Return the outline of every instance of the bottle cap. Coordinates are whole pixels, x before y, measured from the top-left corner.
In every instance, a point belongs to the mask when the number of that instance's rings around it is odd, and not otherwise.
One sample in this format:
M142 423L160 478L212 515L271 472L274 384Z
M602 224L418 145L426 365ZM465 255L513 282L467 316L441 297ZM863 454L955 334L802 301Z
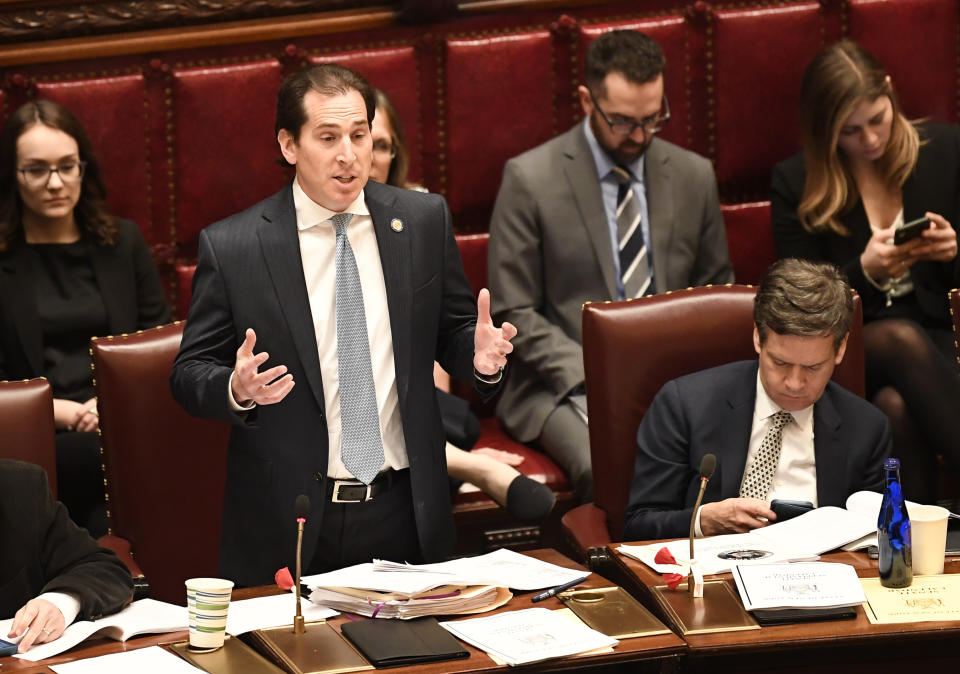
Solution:
M900 469L900 463L899 459L894 457L890 457L885 460L884 464L884 468L889 470L896 469Z

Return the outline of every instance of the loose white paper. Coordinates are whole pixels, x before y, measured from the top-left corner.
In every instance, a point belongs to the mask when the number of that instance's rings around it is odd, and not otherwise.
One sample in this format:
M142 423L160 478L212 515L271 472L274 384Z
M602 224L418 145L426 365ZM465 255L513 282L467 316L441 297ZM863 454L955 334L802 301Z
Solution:
M528 591L553 587L583 577L584 571L564 568L506 549L499 549L485 555L463 558L435 564L411 565L378 560L327 573L303 577L302 581L312 587L343 587L391 592L412 596L443 585L490 585Z
M235 601L231 601L228 612L226 632L235 636L257 629L292 624L296 605L296 596L292 593ZM301 610L305 621L323 620L338 614L335 610L315 604L305 598L301 598Z
M618 641L588 627L582 623L570 621L552 611L540 607L515 611L510 611L486 617L440 623L443 627L462 640L512 665L525 664L553 658L569 656L588 651L615 646Z
M50 669L59 674L129 674L134 671L138 674L195 674L202 671L173 654L157 646L152 646L146 648L100 656L57 665L51 665Z

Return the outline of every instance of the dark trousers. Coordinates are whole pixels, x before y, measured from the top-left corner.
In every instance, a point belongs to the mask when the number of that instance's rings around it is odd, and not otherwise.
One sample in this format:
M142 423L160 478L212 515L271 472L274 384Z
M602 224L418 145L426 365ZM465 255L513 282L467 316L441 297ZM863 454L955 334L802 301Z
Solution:
M400 562L419 563L423 561L418 539L408 469L400 472L390 489L367 502L353 503L326 503L318 537L317 548L313 558L306 568L304 575L320 573L378 559Z

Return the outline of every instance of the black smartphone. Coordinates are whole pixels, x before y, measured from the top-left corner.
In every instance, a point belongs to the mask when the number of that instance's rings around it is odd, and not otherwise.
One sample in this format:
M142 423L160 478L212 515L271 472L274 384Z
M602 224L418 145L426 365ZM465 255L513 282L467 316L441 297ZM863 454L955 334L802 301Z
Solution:
M788 520L808 512L814 508L812 502L778 499L774 499L771 503L771 508L777 517L776 522L780 522Z
M894 245L899 245L918 237L930 226L931 222L930 218L926 217L922 217L902 225L895 230L894 239Z
M0 657L12 655L17 652L18 645L4 640L0 639Z

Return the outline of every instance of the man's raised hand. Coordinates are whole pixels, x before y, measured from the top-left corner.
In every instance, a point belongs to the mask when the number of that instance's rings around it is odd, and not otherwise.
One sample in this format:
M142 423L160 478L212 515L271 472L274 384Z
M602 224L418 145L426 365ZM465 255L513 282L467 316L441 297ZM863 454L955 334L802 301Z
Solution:
M509 342L517 333L517 329L508 322L504 322L500 328L494 327L490 312L490 293L485 287L478 295L478 316L475 333L475 346L474 367L480 374L492 376L496 375L500 368L504 367L507 361L506 356L513 351L513 345Z
M237 356L231 383L231 388L234 399L240 406L247 407L252 403L260 405L273 404L281 401L293 388L294 382L285 365L278 365L261 372L257 371L269 358L267 351L254 354L253 350L256 340L254 329L248 328L243 342L237 351Z

